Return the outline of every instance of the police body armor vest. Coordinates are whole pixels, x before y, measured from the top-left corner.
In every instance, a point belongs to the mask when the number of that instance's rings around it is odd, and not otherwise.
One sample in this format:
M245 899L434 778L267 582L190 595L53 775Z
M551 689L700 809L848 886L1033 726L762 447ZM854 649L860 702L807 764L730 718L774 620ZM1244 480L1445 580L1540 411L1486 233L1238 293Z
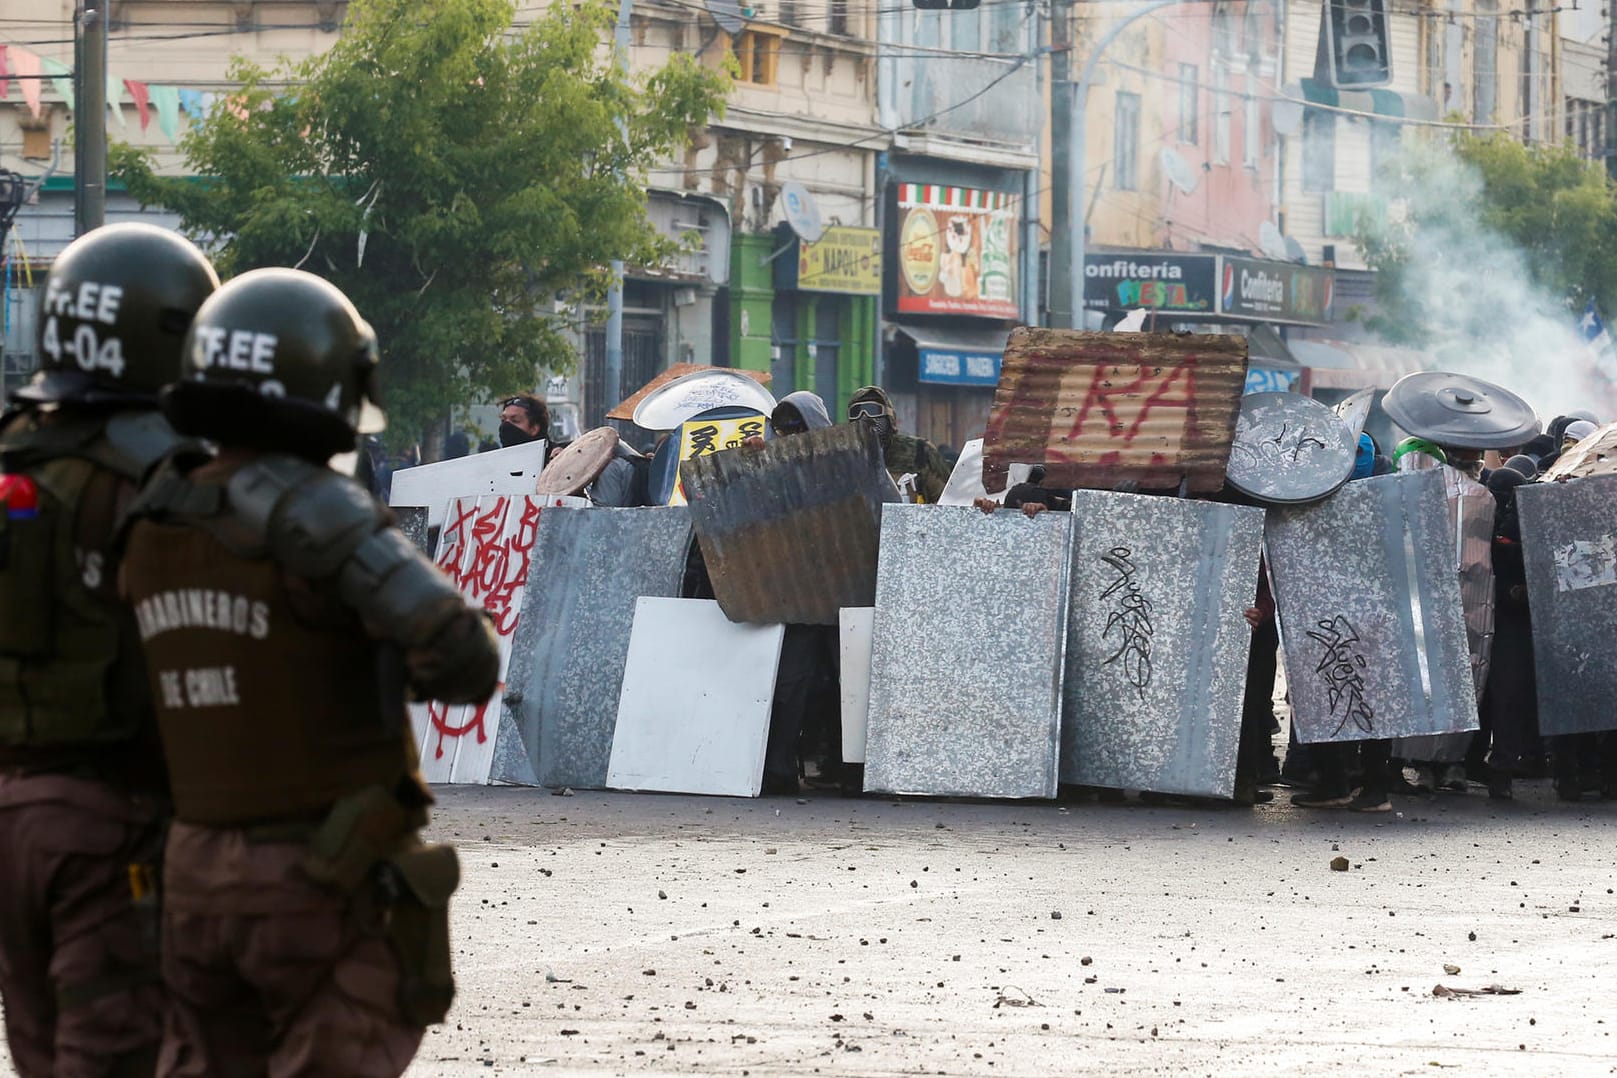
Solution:
M102 549L76 549L85 514L98 510L110 513L121 487L137 484L153 464L181 442L160 416L151 412L123 412L41 424L33 414L13 415L0 438L0 452L7 478L0 502L0 748L35 750L102 747L130 741L149 731L152 714L134 626L127 610L107 597L115 570ZM106 519L90 529L110 539L113 521Z
M402 669L388 662L386 650L367 636L357 615L311 623L292 605L286 571L265 553L241 553L220 540L234 521L184 520L174 523L139 522L131 530L123 562L125 588L139 624L168 765L176 819L209 827L321 818L343 796L373 785L395 792L415 774L415 754L404 709Z

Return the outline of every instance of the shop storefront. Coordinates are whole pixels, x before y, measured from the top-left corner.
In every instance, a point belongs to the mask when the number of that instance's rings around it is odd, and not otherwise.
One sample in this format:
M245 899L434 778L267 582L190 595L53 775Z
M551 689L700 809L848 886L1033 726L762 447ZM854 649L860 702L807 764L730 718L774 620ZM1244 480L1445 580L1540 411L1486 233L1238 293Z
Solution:
M894 182L888 211L889 235L896 253L888 273L885 382L900 408L902 424L938 444L957 448L967 439L980 436L986 424L1006 338L1021 314L1020 195L1010 190L910 181Z
M1246 391L1306 391L1306 369L1286 347L1286 334L1294 328L1327 326L1332 322L1335 283L1332 269L1218 253L1104 249L1091 252L1085 264L1085 310L1102 316L1108 329L1130 312L1143 308L1149 312L1144 329L1242 333L1248 337L1251 359Z

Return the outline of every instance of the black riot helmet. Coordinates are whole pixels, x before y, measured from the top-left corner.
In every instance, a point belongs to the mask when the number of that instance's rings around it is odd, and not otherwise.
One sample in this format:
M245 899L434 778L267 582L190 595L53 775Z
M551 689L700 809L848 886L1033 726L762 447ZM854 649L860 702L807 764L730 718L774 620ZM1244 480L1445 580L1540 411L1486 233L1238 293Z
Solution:
M196 310L219 286L219 279L202 251L180 235L152 225L132 222L102 226L75 240L56 258L45 279L38 322L38 344L43 362L32 382L14 392L14 399L28 403L154 404L158 390L178 378L182 343Z
M292 452L321 463L335 453L352 451L357 434L378 432L386 425L377 404L376 377L379 350L373 330L339 288L316 276L299 270L275 268L250 271L226 283L199 310L186 339L180 380L164 393L164 409L177 431L228 445Z

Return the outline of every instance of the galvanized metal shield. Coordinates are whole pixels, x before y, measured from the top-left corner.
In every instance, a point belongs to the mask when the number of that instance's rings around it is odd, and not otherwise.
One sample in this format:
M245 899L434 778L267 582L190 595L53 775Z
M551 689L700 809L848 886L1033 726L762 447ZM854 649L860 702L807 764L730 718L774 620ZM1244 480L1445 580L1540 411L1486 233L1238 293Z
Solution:
M1266 545L1298 738L1308 743L1456 732L1477 729L1476 703L1442 475L1429 471L1351 482L1328 501L1314 505L1270 510L1266 524Z
M749 409L765 415L771 414L777 402L771 393L757 380L740 371L727 368L715 368L693 372L675 379L647 394L634 409L633 422L648 430L671 431L693 417L715 409L733 407Z
M1062 718L1061 781L1112 788L1224 797L1232 794L1251 631L1242 614L1255 600L1265 512L1257 508L1117 493L1076 491L1073 503L1074 534Z
M1046 464L1046 486L1109 489L1128 479L1146 488L1175 488L1183 481L1191 492L1213 492L1222 485L1248 365L1246 339L1237 336L1096 333L1023 327L1010 333L984 441L983 484L990 490L1005 489L1010 463Z
M555 787L601 788L605 783L637 598L645 596L678 597L691 537L688 512L682 508L630 509L547 509L538 528L534 555L546 572L531 582L507 680L507 701L517 721L534 774L527 781ZM518 776L496 774L497 780L522 781Z
M1492 565L1492 539L1497 501L1488 489L1451 466L1435 465L1430 469L1443 476L1448 516L1451 557L1459 583L1474 692L1479 700L1486 684L1493 640L1495 592ZM1463 760L1470 745L1470 734L1463 733L1396 739L1393 752L1397 757L1414 761L1453 763Z
M1527 483L1516 490L1531 611L1541 733L1548 736L1617 729L1617 617L1617 476L1608 475L1559 483Z
M1376 389L1366 388L1352 394L1337 404L1333 410L1350 431L1355 444L1359 436L1364 430L1374 403Z
M429 541L428 510L424 507L396 507L391 510L396 526L422 554L430 557Z
M973 508L893 505L883 510L879 580L876 593L865 780L866 790L901 793L993 797L1054 797L1058 779L1060 701L1067 606L1070 514L1045 513L1032 520L1013 510L986 515Z
M761 450L736 449L704 455L681 463L680 472L695 530L716 596L727 617L739 622L837 625L840 607L872 606L876 588L877 552L882 502L897 500L897 493L886 471L878 439L865 423L842 425L774 440Z
M1329 407L1308 397L1291 393L1256 393L1243 397L1226 473L1230 485L1256 499L1271 504L1305 504L1328 496L1346 483L1353 473L1357 449L1357 436Z
M1494 449L1521 445L1538 433L1537 416L1527 402L1507 389L1471 376L1445 372L1417 372L1398 379L1381 402L1388 416L1402 429L1415 437L1426 438L1440 445L1476 449Z
M1601 427L1593 434L1578 442L1575 446L1561 454L1543 476L1544 480L1551 481L1563 478L1586 478L1596 476L1617 474L1617 422Z

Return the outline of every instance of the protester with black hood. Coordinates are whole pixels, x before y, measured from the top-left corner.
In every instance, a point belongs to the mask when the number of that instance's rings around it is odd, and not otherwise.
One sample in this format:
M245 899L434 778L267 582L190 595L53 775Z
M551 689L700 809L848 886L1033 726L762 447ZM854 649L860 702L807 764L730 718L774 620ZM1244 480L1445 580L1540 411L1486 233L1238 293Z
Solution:
M550 421L548 407L543 400L530 393L517 393L501 401L499 440L500 448L508 448L548 438Z
M848 411L849 421L870 423L875 427L883 447L887 470L896 482L906 474L914 474L916 487L922 501L935 504L941 498L950 473L936 447L927 440L897 432L896 411L886 392L877 386L866 386L856 391L851 399Z
M839 650L836 626L791 624L786 626L777 675L764 768L763 793L767 795L795 795L799 790L800 743L806 739L810 747L822 747L821 775L841 770L841 747L839 701ZM781 399L770 418L770 425L775 437L788 437L833 426L823 400L813 392L796 391ZM749 448L761 448L762 439L749 439Z

